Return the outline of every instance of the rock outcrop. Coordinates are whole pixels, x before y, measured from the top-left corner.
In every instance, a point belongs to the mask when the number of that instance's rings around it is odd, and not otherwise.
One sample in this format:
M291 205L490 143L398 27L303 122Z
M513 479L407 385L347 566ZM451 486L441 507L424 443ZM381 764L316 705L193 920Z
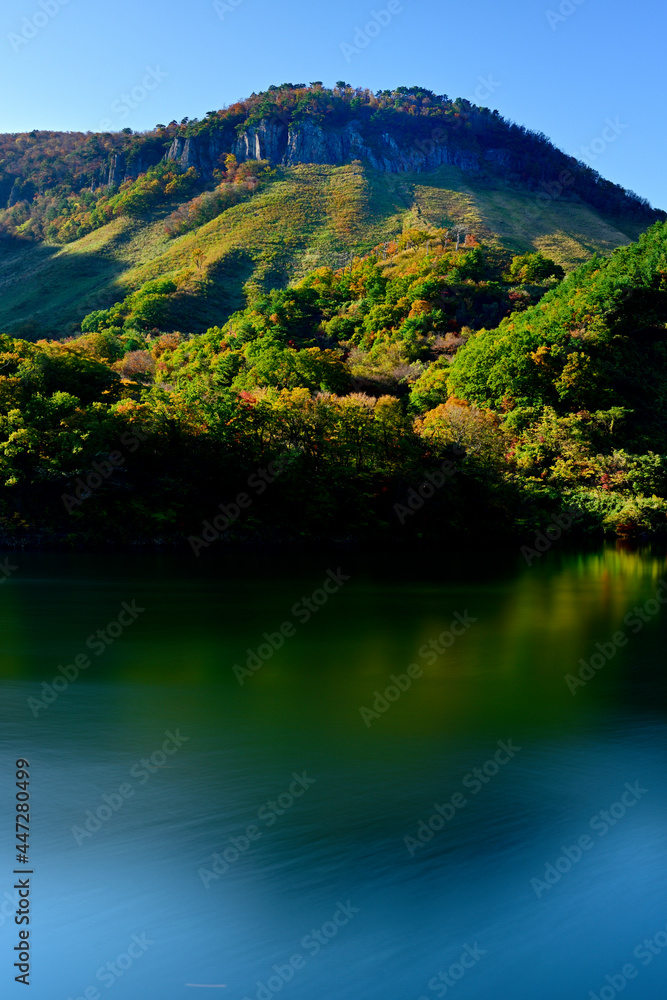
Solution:
M197 136L175 138L167 154L167 159L176 160L185 170L192 166L205 177L210 177L215 168L221 166L226 154L233 153L239 161L266 159L273 165L291 166L305 163L340 165L359 159L379 170L390 173L432 171L443 165L455 165L469 173L509 171L511 157L506 150L489 150L481 154L459 146L455 143L432 139L419 140L413 145L399 141L387 132L371 141L365 138L354 121L341 128L331 128L307 121L287 125L277 121L265 120L238 135L230 131L204 132Z
M112 154L109 161L109 165L108 178L105 180L109 187L116 187L128 180L133 180L159 162L159 157L151 159L145 159L138 157L128 163L124 154Z

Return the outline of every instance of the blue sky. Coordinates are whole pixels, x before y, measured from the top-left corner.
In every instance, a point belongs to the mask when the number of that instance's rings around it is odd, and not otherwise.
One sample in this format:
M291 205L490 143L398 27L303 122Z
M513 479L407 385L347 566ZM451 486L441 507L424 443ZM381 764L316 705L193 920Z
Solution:
M300 0L216 0L152 0L4 0L0 13L0 131L118 129L129 126L138 131L172 119L200 117L274 83L322 81L329 87L339 79L375 90L414 84L498 109L506 117L548 135L556 145L590 163L600 173L667 209L666 153L662 40L666 20L664 4L649 0L631 6L621 0L478 0L470 4L431 0L338 0L334 3ZM122 98L134 90L133 108Z

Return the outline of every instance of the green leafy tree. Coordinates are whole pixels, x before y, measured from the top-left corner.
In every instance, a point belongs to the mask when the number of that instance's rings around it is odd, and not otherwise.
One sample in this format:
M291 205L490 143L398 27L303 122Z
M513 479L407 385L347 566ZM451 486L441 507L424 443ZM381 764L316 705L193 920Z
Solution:
M540 252L534 252L513 257L511 264L505 277L509 281L522 284L532 284L544 282L550 278L562 279L566 276L563 268L551 259L546 257Z

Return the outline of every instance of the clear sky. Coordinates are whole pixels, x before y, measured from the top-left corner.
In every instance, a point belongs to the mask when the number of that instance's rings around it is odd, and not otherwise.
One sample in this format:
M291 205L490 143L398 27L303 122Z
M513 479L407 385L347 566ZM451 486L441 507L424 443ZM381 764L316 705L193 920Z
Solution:
M3 0L0 11L0 131L55 130L144 129L175 119L200 117L272 84L345 81L374 90L417 84L452 97L462 96L498 110L508 118L548 135L558 147L587 161L602 174L667 209L664 49L665 2L645 0L630 5L626 0L458 0L340 0L324 3L306 0Z

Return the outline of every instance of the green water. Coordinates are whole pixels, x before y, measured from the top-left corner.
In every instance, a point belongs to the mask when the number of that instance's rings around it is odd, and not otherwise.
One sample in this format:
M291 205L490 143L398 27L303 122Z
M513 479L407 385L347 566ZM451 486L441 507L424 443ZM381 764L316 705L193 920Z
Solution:
M22 756L32 763L33 995L36 1000L105 995L132 1000L197 997L203 984L226 998L415 1000L449 995L476 1000L610 996L627 962L637 967L626 993L647 1000L663 998L667 956L641 947L667 928L664 613L654 598L667 567L664 555L610 548L593 553L553 553L529 568L518 554L310 555L213 552L209 560L163 555L16 555L16 571L0 588L2 700L3 807L11 802L13 761ZM5 886L0 888L0 940L7 971L13 942L13 834L7 823L0 844ZM571 681L600 649L603 662L584 684ZM7 973L8 995L23 995ZM443 642L442 653L428 651L431 641ZM593 845L576 853L582 836Z

